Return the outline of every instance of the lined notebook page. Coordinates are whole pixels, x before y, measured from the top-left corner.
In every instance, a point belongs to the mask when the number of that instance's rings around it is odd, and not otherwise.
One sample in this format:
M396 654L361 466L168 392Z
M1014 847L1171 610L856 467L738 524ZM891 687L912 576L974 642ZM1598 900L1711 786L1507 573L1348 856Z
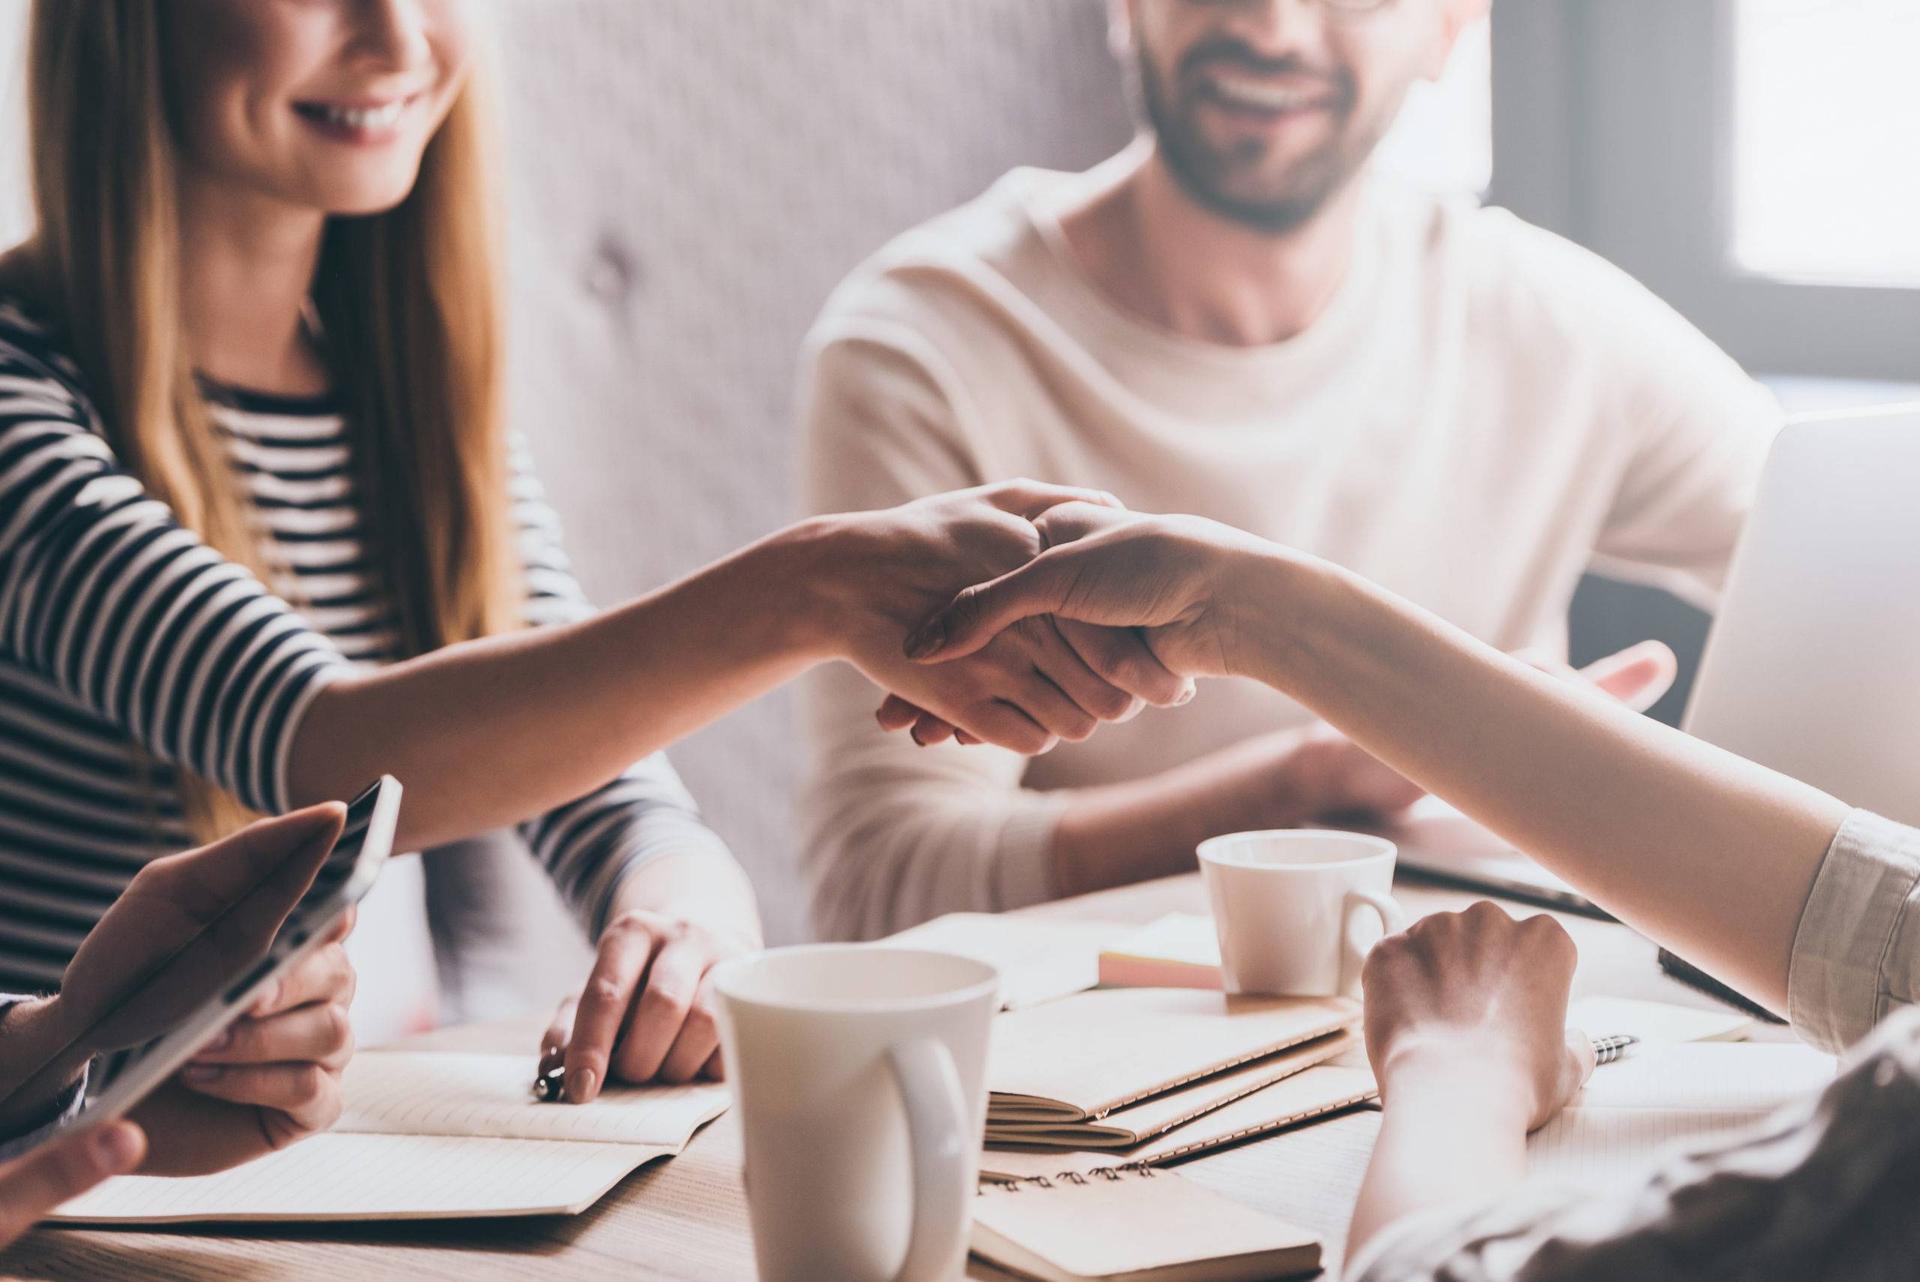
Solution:
M1534 1175L1584 1187L1597 1187L1634 1175L1659 1162L1672 1149L1731 1135L1790 1101L1817 1091L1835 1077L1835 1059L1801 1045L1701 1043L1639 1048L1626 1059L1597 1069L1581 1095L1529 1141L1529 1167Z
M1000 971L1002 1009L1020 1009L1093 988L1097 982L1100 949L1130 928L1122 924L1038 919L999 914L953 912L886 938L880 945L948 952L982 961Z
M675 1150L637 1145L328 1133L229 1171L187 1179L133 1176L117 1178L66 1204L52 1219L59 1222L129 1222L369 1220L575 1213L588 1207L635 1168Z
M1227 997L1218 992L1184 989L1116 989L1087 992L1002 1016L995 1023L988 1064L989 1121L1077 1120L1112 1110L1287 1047L1325 1035L1357 1021L1359 1003L1344 999Z
M359 1054L350 1063L343 1078L347 1109L334 1131L424 1136L431 1135L585 1141L681 1147L698 1127L724 1111L729 1099L727 1088L716 1084L608 1089L585 1107L538 1102L529 1095L535 1061L531 1056L372 1051Z

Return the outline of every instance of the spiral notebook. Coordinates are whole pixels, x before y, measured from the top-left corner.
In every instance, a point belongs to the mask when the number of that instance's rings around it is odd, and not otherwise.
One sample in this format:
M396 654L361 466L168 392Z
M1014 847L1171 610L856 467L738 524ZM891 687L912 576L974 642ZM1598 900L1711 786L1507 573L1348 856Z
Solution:
M1051 1146L1071 1149L1130 1148L1177 1129L1264 1088L1355 1049L1359 1040L1353 1032L1342 1031L1317 1039L1093 1119L1076 1122L989 1122L986 1128L986 1143Z
M971 1250L998 1266L1047 1282L1243 1282L1315 1272L1321 1265L1321 1244L1312 1234L1169 1173L1130 1169L1107 1171L1092 1177L1045 1178L984 1188L976 1200Z
M1376 1082L1368 1068L1323 1064L1300 1071L1130 1148L1012 1146L994 1139L981 1155L980 1178L984 1181L1004 1181L1071 1171L1083 1175L1124 1166L1163 1166L1311 1122L1369 1103L1379 1097Z
M1070 1123L1098 1119L1114 1111L1347 1028L1359 1021L1359 1003L1345 998L1228 997L1216 992L1179 989L1093 990L998 1017L988 1063L989 1125L1017 1122Z

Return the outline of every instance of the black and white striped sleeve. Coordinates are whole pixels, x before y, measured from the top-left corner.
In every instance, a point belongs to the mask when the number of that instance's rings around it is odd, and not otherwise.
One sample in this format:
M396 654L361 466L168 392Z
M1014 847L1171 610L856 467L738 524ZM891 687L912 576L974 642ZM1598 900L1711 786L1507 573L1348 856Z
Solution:
M615 892L625 877L654 859L667 854L692 854L730 860L734 857L720 837L704 824L697 806L663 752L636 763L607 785L522 824L520 831L588 930L596 937L605 924ZM527 591L528 622L536 627L576 621L594 612L573 575L564 550L558 520L546 499L523 441L515 436L511 461L511 499Z
M96 715L118 726L157 758L193 769L260 811L286 808L286 768L294 730L308 701L349 665L332 644L248 571L211 549L118 463L104 439L90 428L92 409L43 355L0 337L0 650L53 683Z

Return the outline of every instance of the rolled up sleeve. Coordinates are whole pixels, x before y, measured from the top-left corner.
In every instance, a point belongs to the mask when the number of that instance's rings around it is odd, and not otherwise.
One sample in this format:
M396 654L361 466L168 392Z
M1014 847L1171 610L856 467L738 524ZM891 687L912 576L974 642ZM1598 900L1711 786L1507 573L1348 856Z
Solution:
M1920 831L1863 810L1853 812L1837 831L1814 882L1796 932L1789 970L1789 1016L1800 1037L1826 1050L1839 1051L1859 1040L1895 1007L1913 1004L1920 981L1920 920L1914 904L1920 891Z

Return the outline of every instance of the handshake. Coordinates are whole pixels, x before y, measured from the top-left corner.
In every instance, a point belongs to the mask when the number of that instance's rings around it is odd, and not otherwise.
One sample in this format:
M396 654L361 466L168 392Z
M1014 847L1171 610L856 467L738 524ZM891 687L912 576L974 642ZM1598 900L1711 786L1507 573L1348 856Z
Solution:
M836 524L838 616L860 620L839 635L840 652L889 693L876 716L885 729L910 731L916 742L991 743L1030 755L1091 736L1099 723L1128 720L1146 705L1175 706L1193 698L1195 676L1235 674L1232 612L1222 607L1235 596L1235 553L1271 557L1280 549L1224 525L1189 517L1147 517L1127 512L1112 495L1017 480L930 498L896 508L824 520Z
M875 715L887 730L908 730L917 743L991 743L1030 755L1091 736L1099 722L1126 721L1147 705L1176 706L1193 698L1196 676L1250 677L1317 708L1323 701L1315 655L1377 651L1389 640L1353 602L1379 593L1332 564L1202 517L1137 515L1100 491L1016 481L936 496L891 509L825 519L834 551L825 576L839 630L829 647L889 693ZM1676 662L1664 646L1647 642L1574 673L1562 663L1521 655L1531 665L1593 686L1633 708L1646 708L1671 684ZM1365 766L1399 785L1372 788L1404 805L1419 793L1367 757Z

